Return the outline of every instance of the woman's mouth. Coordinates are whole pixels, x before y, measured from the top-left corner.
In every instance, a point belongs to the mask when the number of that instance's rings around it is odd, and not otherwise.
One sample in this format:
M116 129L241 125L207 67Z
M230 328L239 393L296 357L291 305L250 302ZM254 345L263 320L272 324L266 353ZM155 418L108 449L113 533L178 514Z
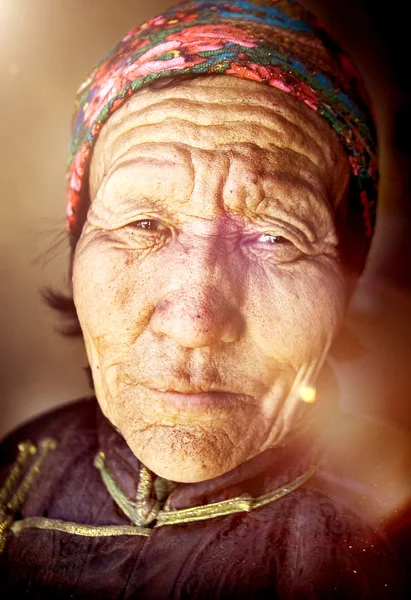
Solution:
M220 410L229 408L233 409L238 403L243 403L248 400L248 404L252 401L251 397L246 395L223 391L191 392L178 392L172 389L165 389L147 388L153 396L153 398L165 404L170 408L174 408L180 411L189 410L198 410L202 411L208 409Z

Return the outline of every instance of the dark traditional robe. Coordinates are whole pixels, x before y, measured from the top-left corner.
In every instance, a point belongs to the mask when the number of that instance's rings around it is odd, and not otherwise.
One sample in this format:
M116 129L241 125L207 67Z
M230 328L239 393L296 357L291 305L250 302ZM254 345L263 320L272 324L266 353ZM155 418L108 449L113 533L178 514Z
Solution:
M200 483L176 484L155 476L140 464L123 439L100 412L95 399L85 399L38 418L10 435L0 448L3 466L0 476L0 598L16 598L22 596L44 600L49 598L148 599L266 599L394 599L410 597L408 570L411 538L406 509L387 521L370 521L370 507L373 503L372 484L363 485L327 456L325 449L304 426L286 438L280 446L263 453L220 477ZM353 436L350 452L355 458L358 436Z

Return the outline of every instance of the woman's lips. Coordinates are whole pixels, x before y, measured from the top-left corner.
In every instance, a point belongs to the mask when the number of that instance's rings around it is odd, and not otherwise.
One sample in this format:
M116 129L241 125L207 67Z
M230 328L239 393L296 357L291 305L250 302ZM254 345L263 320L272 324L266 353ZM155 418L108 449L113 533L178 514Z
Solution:
M169 406L181 410L195 410L232 408L240 402L251 398L243 394L238 394L227 392L211 392L189 393L182 393L171 390L161 390L148 388L155 398Z

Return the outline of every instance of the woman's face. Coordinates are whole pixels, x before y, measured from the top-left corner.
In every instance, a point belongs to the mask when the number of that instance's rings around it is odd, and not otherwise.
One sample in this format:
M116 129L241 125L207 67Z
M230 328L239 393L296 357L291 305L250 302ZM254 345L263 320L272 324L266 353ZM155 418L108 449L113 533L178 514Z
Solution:
M200 481L220 475L275 444L294 427L302 386L312 384L342 320L347 291L338 258L338 237L334 224L334 211L346 198L350 168L335 135L314 111L280 91L225 75L210 79L197 79L163 91L144 90L131 98L103 127L92 158L90 181L92 204L76 251L74 265L74 296L93 374L97 398L105 415L120 431L137 457L156 474L177 481Z

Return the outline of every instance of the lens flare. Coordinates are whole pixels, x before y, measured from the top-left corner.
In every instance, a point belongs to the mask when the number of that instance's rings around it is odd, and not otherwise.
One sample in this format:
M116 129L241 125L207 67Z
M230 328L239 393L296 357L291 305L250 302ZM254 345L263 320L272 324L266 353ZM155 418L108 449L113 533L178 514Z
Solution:
M315 402L316 398L316 390L314 387L308 386L302 386L300 390L300 396L303 401L307 403L311 403Z

